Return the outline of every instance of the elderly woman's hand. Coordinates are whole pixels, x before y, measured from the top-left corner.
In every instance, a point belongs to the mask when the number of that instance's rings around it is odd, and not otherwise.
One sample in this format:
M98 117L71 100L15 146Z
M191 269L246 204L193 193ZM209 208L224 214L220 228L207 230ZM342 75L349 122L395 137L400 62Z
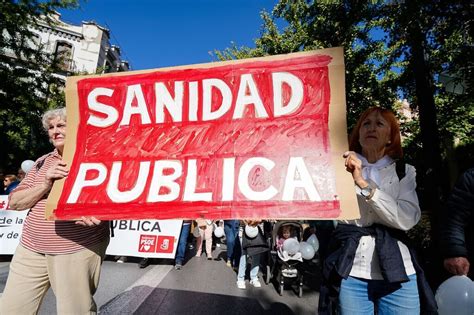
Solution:
M362 174L362 161L359 159L354 151L348 151L343 154L343 156L345 159L345 166L347 171L351 173L355 183L360 187L365 187L369 184L363 179Z
M62 160L59 161L55 162L54 162L52 166L46 171L45 178L45 184L50 187L52 186L55 180L61 179L67 176L69 171L67 168L67 164Z
M90 216L92 217L86 217L85 216L81 217L81 220L76 221L75 224L85 226L90 226L88 227L99 225L101 222L101 220L94 218L96 217Z

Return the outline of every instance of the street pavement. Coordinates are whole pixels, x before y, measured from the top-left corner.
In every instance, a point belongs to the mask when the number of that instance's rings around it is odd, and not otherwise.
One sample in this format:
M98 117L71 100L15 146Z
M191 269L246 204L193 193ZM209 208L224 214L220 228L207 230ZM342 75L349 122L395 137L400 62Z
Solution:
M303 296L299 298L295 289L287 287L280 297L276 289L276 285L271 283L266 286L260 274L262 288L255 288L247 282L247 290L238 289L236 285L236 272L225 264L225 244L213 251L214 260L207 260L204 255L200 258L193 256L194 251L188 251L188 259L182 270L174 270L172 260L154 260L152 264L142 270L138 268L138 258L133 258L122 264L117 263L109 257L103 265L99 288L94 297L98 306L99 314L191 314L195 315L204 314L282 314L295 315L316 313L319 294L316 289L318 285L318 280L313 273L308 274L303 289ZM43 315L56 314L54 295L50 289L38 314ZM8 262L0 262L0 292L3 291L8 271Z

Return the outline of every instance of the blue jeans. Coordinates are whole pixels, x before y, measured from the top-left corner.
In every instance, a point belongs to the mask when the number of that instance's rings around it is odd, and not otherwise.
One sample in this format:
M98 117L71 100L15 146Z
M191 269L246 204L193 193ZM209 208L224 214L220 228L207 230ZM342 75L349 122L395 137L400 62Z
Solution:
M374 314L374 307L378 310L377 314L383 315L390 314L405 314L409 315L414 314L420 314L420 308L416 274L409 276L410 281L399 284L390 284L383 280L370 280L357 278L349 276L346 280L342 280L341 284L338 309L340 314Z
M175 262L176 260L176 264L183 264L185 257L187 241L189 235L191 224L183 224L182 227L180 235L179 240L176 257Z
M239 227L240 223L239 220L224 220L224 229L226 237L227 255L227 260L231 262L232 266L237 265L237 260L240 256L240 252L241 246L240 248L239 233Z
M247 263L247 255L245 251L243 251L243 253L240 257L237 280L240 281L244 281L245 279L245 275ZM253 280L257 279L258 273L259 272L260 254L259 254L252 256L251 262L250 279Z

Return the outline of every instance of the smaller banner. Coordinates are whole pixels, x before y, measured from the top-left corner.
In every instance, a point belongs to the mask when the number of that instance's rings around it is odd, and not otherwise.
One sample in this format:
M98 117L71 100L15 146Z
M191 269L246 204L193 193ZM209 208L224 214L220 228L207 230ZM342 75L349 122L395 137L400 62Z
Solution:
M174 259L178 244L182 224L182 220L115 220L111 222L114 229L114 237L111 238L106 254L112 255L142 257L153 258L163 258ZM20 241L22 232L23 224L29 210L21 211L6 210L8 205L8 195L0 195L0 255L13 255Z
M13 254L18 244L20 239L24 221L29 210L21 211L6 210L8 205L8 195L0 195L0 254L5 255Z
M174 259L178 244L182 224L182 220L115 220L110 223L113 225L114 237L112 237L106 253L110 255L130 256L152 258L165 258Z

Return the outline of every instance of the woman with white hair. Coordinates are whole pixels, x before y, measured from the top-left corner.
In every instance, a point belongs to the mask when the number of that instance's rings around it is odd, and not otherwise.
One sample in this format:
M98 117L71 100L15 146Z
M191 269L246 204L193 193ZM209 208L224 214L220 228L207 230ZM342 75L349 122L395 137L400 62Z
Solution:
M43 115L42 122L55 149L51 152L39 158L21 183L10 195L9 208L16 210L30 210L23 227L22 237L11 262L9 275L0 304L0 314L36 314L47 290L51 287L56 297L58 314L94 314L98 311L93 297L98 285L101 266L109 240L109 224L92 217L83 217L78 221L45 221L45 207L47 198L54 182L68 176L68 166L62 159L66 135L67 118L65 107L48 111Z

